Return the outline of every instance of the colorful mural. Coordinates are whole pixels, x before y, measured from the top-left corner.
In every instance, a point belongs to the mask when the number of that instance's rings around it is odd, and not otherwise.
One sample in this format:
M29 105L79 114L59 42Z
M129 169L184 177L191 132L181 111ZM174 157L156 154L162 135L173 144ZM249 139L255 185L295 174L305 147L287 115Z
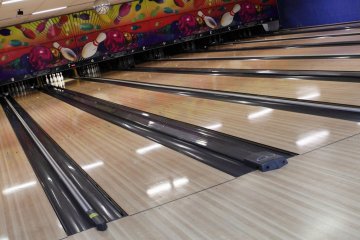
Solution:
M67 65L71 63L80 63L94 58L98 59L104 59L117 53L141 50L145 47L149 48L163 44L171 43L175 40L210 31L234 25L243 25L247 23L278 18L276 0L140 0L112 6L107 14L99 14L93 10L89 10L0 29L0 83L12 79L19 80L35 76L45 70Z

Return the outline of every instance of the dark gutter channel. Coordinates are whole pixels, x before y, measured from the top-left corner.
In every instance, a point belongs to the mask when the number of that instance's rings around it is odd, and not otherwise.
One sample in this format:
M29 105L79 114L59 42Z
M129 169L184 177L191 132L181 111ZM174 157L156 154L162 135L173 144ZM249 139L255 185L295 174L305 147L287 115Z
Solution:
M215 91L211 90L190 88L156 84L145 84L140 82L115 79L93 78L82 78L85 80L91 81L111 84L154 91L182 95L219 101L229 102L254 106L260 106L275 109L306 114L326 117L351 121L358 122L360 121L360 107L354 106L336 104L332 104L310 101L302 101L295 99L277 98L273 97L247 94L230 92ZM348 110L337 110L343 108Z
M290 31L294 31L310 29L328 28L329 27L349 27L356 25L360 25L360 21L347 21L349 22L333 23L329 24L325 24L309 26L299 27L291 28L281 29L279 32L285 31L284 32ZM349 26L346 26L347 25Z
M235 60L291 60L324 59L360 59L360 55L296 55L292 56L286 55L275 55L271 56L256 56L232 57L234 56L228 57L214 57L192 58L177 58L157 59L152 61L209 61L214 61L214 60L218 61L222 61L224 60L228 61Z
M309 48L318 47L316 48L323 47L331 47L350 46L359 45L360 41L350 41L346 42L336 42L316 43L301 44L285 45L278 45L264 46L260 46L236 48L213 49L209 49L197 51L190 51L187 53L194 53L213 52L221 52L238 51L242 51L263 50L279 49L296 48Z
M82 211L69 191L62 182L57 174L36 146L31 138L15 115L11 110L8 104L7 104L2 97L1 104L6 114L29 161L46 195L67 235L72 235L77 233L94 227L87 217Z
M60 93L59 91L48 89L43 89L42 91L54 97L93 115L139 135L190 157L235 177L237 177L250 172L256 170L255 166L250 165L246 162L241 162L219 153L208 149L201 146L195 145L177 138L172 137L172 136L137 123L118 116L119 111L108 106L102 106L97 102L89 102L84 99L80 101L76 100L75 97L68 94L66 90ZM149 119L147 126L151 125ZM124 115L128 115L129 113L124 112Z
M127 71L140 72L168 73L181 74L195 74L200 75L223 76L241 77L268 78L285 78L290 81L293 78L298 79L309 80L330 81L334 81L339 82L339 78L341 78L341 82L351 82L360 83L360 72L350 71L346 72L334 71L322 71L300 70L279 70L261 69L257 70L247 69L232 69L218 68L214 69L206 68L168 68L154 67L156 68L148 67L135 67L137 68L127 69Z
M270 42L284 41L299 40L311 39L322 38L327 38L346 37L351 36L360 35L360 31L359 33L339 34L320 35L310 36L297 37L291 38L273 39L261 40L257 40L239 41L235 41L226 43L218 44L215 46L233 45L237 45L249 43L253 43ZM270 37L273 35L264 35L264 37Z
M256 143L225 134L212 130L162 116L139 110L122 105L107 101L74 91L68 90L64 90L63 94L67 95L71 95L72 98L85 104L89 104L103 110L111 113L119 117L136 123L140 125L165 134L189 143L197 145L227 156L242 162L249 162L247 163L263 171L276 169L283 164L281 163L277 163L277 160L269 160L262 162L254 159L262 158L263 160L267 155L288 158L297 154ZM203 145L203 140L206 140L206 146Z
M10 98L9 100L41 142L45 146L47 150L66 174L72 181L81 193L94 208L101 217L105 219L106 222L110 222L122 218L123 216L127 216L126 212L119 206L98 186L94 180L90 178L84 170L57 144L30 116L14 99ZM87 229L91 228L95 226L91 224ZM73 234L80 232L78 231L70 233Z
M350 29L356 29L360 28L360 24L355 24L351 26L337 26L324 29L313 29L289 30L285 31L283 30L272 34L273 36L282 35L299 34L306 33L321 32L334 31Z

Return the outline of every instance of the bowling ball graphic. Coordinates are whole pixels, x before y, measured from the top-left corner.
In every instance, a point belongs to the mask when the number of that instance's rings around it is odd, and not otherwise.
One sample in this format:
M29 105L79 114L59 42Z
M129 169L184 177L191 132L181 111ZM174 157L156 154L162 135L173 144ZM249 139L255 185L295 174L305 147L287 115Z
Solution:
M256 5L253 3L249 1L243 1L239 3L241 7L239 14L240 18L243 23L248 23L257 20L257 12Z
M197 21L199 25L203 25L204 23L203 19L201 17L197 16L196 18L196 22Z
M59 52L57 49L53 48L51 48L51 52L53 56L53 61L58 62L61 58L60 50Z
M107 50L111 52L118 52L124 49L125 45L125 38L123 33L117 30L114 29L109 31L105 34L107 35L105 42L104 40L104 45Z
M41 46L37 46L33 48L32 48L29 54L29 62L33 69L37 70L41 70L45 69L48 65L53 60L53 56L51 50L48 48Z
M124 33L124 36L127 42L131 42L132 40L132 35L129 33Z
M178 27L180 31L183 36L188 36L192 34L197 28L197 24L196 17L190 14L186 14L186 15L181 16L179 20L178 21Z

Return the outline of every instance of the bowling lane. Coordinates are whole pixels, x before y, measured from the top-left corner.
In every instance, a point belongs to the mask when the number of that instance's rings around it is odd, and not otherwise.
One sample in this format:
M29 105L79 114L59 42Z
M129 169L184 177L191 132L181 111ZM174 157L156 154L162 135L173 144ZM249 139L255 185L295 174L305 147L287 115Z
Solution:
M272 35L264 37L248 38L250 39L243 40L247 42L252 41L258 41L277 40L281 40L297 38L309 37L313 37L334 36L341 36L347 34L360 34L360 29L358 28L351 28L347 29L330 31L322 31L303 33L286 34L278 35Z
M336 24L329 24L313 26L304 27L296 28L285 29L280 31L280 33L293 33L307 31L322 31L331 29L338 28L341 30L341 28L344 29L359 28L360 26L359 20L355 22L352 22Z
M264 78L242 77L219 76L203 75L180 74L158 73L137 72L129 71L110 72L102 76L108 78L137 81L141 82L186 87L214 90L245 93L297 99L317 101L344 104L360 106L360 99L359 95L360 83L342 83L340 78L338 82L295 79L291 80L284 78Z
M290 45L314 44L331 43L343 43L355 41L359 41L360 39L360 33L359 35L349 36L325 36L306 39L302 39L282 40L276 41L262 42L258 42L254 41L254 42L241 43L241 42L233 44L221 45L211 47L210 49L217 50L233 48L249 48L278 46L285 45L285 46Z
M264 174L260 172L254 172L217 187L202 192L188 198L179 200L134 216L109 224L107 239L117 240L122 239L142 239L144 235L148 239L244 239L311 240L358 239L360 232L359 212L360 190L360 180L359 176L360 164L358 160L360 135L331 145L304 155L292 158L291 163L279 170ZM86 240L101 239L101 233L93 229L68 238L67 240Z
M346 121L283 111L260 107L223 102L151 91L93 82L75 81L67 85L69 89L127 106L181 121L208 128L231 135L301 154L350 136L360 131L360 127L357 123Z
M16 99L38 123L83 169L130 215L194 193L229 180L233 177L165 147L160 146L151 141L91 115L43 93L35 93L23 98Z
M280 70L302 70L339 71L358 71L360 63L360 59L348 59L341 58L337 59L303 59L283 60L279 59L265 60L252 59L246 60L219 60L221 61L208 60L196 61L198 60L188 61L154 61L137 65L140 67L148 67L152 68L157 67L184 68L201 68L214 69L218 68L225 69L237 69Z
M285 48L275 49L257 50L235 51L211 52L205 52L193 53L179 54L174 56L174 58L213 58L217 57L219 58L242 57L252 57L275 56L311 56L342 55L360 55L360 45L353 45L351 46L341 46L329 47L325 47L293 48ZM237 48L236 46L233 47Z
M0 187L2 192L0 196L0 240L15 240L34 239L38 240L59 239L66 237L66 233L64 231L33 170L5 114L1 106L0 107Z

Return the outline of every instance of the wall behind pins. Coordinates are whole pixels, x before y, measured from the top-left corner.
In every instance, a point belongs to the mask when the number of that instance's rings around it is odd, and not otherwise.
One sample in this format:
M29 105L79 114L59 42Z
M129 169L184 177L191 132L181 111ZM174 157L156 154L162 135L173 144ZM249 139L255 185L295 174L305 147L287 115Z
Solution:
M21 80L47 74L50 69L68 68L78 65L85 64L90 61L101 61L142 50L170 44L190 38L195 35L220 29L228 26L221 26L221 18L232 10L236 4L241 5L241 11L234 13L234 17L228 25L241 26L251 23L256 23L278 18L276 0L138 0L112 6L106 14L100 15L92 9L70 14L9 27L0 29L0 85L11 82L11 80ZM97 47L95 51L87 52L87 45L94 42ZM211 21L201 18L198 13L200 9ZM59 51L55 45L63 46L63 51ZM97 43L99 35L104 41Z
M328 24L342 23L343 22L360 21L360 0L278 0L278 6L280 18L281 28L292 28L310 26Z

